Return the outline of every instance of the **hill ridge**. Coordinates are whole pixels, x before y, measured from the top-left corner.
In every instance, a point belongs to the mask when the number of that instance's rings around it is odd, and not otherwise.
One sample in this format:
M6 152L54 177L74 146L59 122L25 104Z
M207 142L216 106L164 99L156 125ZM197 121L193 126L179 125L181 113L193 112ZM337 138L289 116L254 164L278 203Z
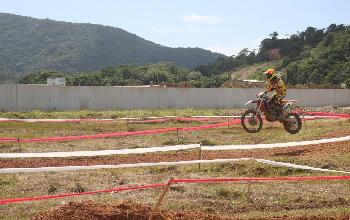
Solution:
M52 69L64 72L96 71L106 66L115 66L128 63L143 64L159 62L175 62L178 66L189 67L194 67L200 64L204 64L215 61L218 57L224 57L224 55L216 53L200 48L186 48L180 47L174 48L161 45L145 39L118 27L87 23L78 23L62 21L57 21L49 19L40 19L6 13L0 13L0 47L4 52L0 60L0 71L11 73L25 73L47 69Z

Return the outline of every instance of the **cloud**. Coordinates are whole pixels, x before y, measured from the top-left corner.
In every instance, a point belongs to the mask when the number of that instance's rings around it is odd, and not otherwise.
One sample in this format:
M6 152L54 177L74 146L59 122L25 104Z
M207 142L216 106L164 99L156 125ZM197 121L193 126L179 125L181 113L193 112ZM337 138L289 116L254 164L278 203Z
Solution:
M184 22L198 23L211 24L230 23L228 22L232 21L237 19L234 17L225 18L223 17L213 16L199 15L191 14L193 15L182 16L181 19Z
M228 47L222 46L208 46L210 47L205 47L205 49L210 50L210 51L219 53L223 54L227 56L237 55L243 48Z
M232 46L234 45L217 45L205 47L205 49L215 52L221 53L227 56L237 55L242 49L247 48L250 50L260 49L259 48L259 46L261 42L264 38L256 38L256 39L242 43L241 43L238 45Z
M163 33L193 33L198 32L198 30L194 28L184 28L168 27L153 27L150 29L154 32Z

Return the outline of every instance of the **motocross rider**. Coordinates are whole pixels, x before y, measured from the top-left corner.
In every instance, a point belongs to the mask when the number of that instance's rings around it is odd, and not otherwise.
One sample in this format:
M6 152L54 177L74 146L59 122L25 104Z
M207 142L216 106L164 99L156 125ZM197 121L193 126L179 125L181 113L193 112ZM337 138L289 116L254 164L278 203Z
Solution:
M265 93L275 91L275 92L271 97L269 102L270 106L275 106L279 116L284 117L282 115L283 111L282 100L286 95L286 87L284 83L281 78L277 76L277 73L275 69L268 69L263 73L266 75L268 84Z

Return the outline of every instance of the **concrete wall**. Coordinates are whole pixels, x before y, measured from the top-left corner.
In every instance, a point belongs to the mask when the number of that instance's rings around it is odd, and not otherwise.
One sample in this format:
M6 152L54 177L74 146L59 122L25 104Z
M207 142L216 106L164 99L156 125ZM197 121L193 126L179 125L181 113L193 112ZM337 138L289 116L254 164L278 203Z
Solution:
M37 109L47 111L54 111L77 110L87 109L96 110L119 109L146 109L169 108L232 108L243 107L245 103L255 95L261 89L219 88L132 88L108 87L74 87L56 86L34 85L0 85L0 109L7 111L29 111ZM289 89L287 98L300 100L299 105L306 106L322 106L327 105L350 106L350 89Z

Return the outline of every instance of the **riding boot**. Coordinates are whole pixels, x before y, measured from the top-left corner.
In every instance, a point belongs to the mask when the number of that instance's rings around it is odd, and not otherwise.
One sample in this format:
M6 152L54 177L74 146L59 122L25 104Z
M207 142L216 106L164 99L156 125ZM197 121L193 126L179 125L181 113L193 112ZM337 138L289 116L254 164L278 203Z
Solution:
M276 108L278 115L277 119L279 120L283 120L284 118L283 106L281 104L277 104L279 105L276 105Z

